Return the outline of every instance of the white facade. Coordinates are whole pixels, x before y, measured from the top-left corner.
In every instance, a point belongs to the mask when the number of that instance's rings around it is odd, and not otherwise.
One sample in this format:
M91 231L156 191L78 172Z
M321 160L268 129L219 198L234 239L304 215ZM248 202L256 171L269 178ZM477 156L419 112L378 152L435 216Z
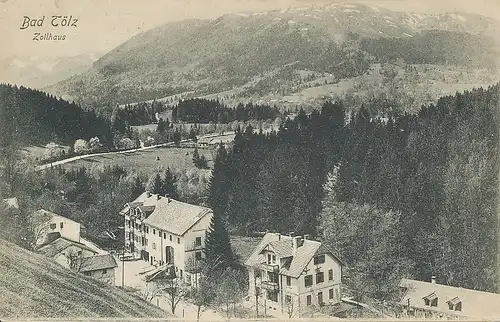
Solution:
M300 317L300 312L311 307L337 303L341 302L341 292L342 264L340 260L331 253L319 251L320 242L305 240L308 248L307 252L298 253L294 248L290 256L280 257L281 253L277 252L261 243L247 264L249 276L249 301L258 303L260 308L270 314L276 312L294 317ZM290 267L293 260L308 263L301 266L298 274L289 271L283 267ZM282 240L291 237L281 236ZM318 243L316 247L311 243ZM255 256L256 252L259 256Z
M200 207L183 203L169 198L150 194L140 196L141 200L132 202L121 213L125 219L125 247L137 256L155 266L160 266L166 264L174 264L176 276L190 282L194 278L191 274L197 263L203 256L206 235L208 231L213 214L208 208Z
M33 216L38 216L39 222L36 230L38 233L36 237L37 238L36 245L40 245L47 240L48 235L51 233L59 233L62 237L75 242L80 242L80 232L81 226L79 223L67 218L42 209L34 213Z

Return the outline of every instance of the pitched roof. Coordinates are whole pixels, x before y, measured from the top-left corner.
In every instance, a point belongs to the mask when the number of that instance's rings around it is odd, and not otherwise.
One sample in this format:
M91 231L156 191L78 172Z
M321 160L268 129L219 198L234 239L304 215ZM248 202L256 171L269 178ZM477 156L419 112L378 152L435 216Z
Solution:
M81 224L69 218L59 214L54 213L50 211L43 209L39 209L33 213L33 216L50 216L51 220L53 218L57 218L57 217L66 219L67 220L77 224L80 224L81 227L84 227Z
M85 272L113 268L118 267L115 258L110 254L104 254L106 255L101 255L86 257L82 258L82 262L80 270L81 272Z
M151 215L144 221L144 223L162 230L165 230L177 235L182 235L202 218L207 214L212 212L211 209L199 206L189 204L174 200L170 198L160 198L157 203L155 208Z
M100 255L103 255L108 254L110 253L102 249L94 243L82 237L80 237L80 243L84 245L96 253Z
M67 248L71 246L75 246L89 251L94 253L98 253L94 250L93 250L85 245L84 244L69 240L63 237L56 238L57 239L38 248L37 252L52 258L63 251Z
M122 215L126 214L130 208L134 208L143 206L143 205L148 199L152 201L153 199L157 199L157 195L149 193L148 191L145 191L133 201L126 204L123 209L119 212Z
M408 279L402 279L400 286L407 289L401 298L400 303L406 306L409 302L411 307L447 314L477 319L500 319L500 294L495 293L491 293L427 282L419 281ZM438 307L425 306L425 298L429 299L433 297L433 292L438 300ZM450 310L448 304L450 301L453 305L461 302L461 311Z
M262 253L266 249L272 249L280 259L285 259L284 263L280 268L280 274L294 277L298 277L303 271L314 256L321 254L329 253L342 264L344 263L331 252L323 248L325 251L321 250L322 243L320 242L307 239L303 239L303 245L297 248L295 254L293 254L292 237L275 233L267 233L244 264L248 266L257 267L266 260Z

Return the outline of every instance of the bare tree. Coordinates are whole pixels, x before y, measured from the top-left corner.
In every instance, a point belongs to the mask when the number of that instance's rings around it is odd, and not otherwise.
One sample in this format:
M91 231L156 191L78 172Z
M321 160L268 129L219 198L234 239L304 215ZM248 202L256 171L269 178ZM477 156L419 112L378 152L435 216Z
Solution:
M165 284L162 287L162 292L166 298L170 305L171 310L173 314L175 314L175 310L179 302L187 296L188 290L185 286L180 279L176 278L174 279L169 279L165 280Z
M71 247L66 250L65 255L70 269L77 272L80 272L83 267L84 263L81 250L79 250L73 247Z
M40 211L34 213L30 216L28 220L30 233L32 238L31 237L30 245L31 249L35 249L39 243L43 242L42 238L49 232L49 222L51 218L49 214L45 212Z
M290 298L286 300L286 310L288 317L288 318L292 318L294 316L295 312L295 310L293 298Z

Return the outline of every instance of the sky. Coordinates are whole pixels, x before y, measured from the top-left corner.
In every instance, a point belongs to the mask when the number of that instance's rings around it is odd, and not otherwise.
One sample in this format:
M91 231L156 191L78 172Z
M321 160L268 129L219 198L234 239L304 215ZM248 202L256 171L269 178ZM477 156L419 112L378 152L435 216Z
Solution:
M420 12L446 12L459 11L483 14L500 19L500 0L356 0L352 1L298 0L0 0L0 42L5 44L0 52L0 61L17 57L47 57L70 56L95 52L104 53L112 49L136 34L171 21L193 18L214 18L224 14L233 12L260 11L332 2L349 2L366 3L385 7L394 10ZM51 27L51 15L71 16L78 19L75 27ZM66 35L66 39L61 41L33 41L35 32L48 33L55 35ZM45 16L43 27L31 27L20 30L25 16L35 20Z

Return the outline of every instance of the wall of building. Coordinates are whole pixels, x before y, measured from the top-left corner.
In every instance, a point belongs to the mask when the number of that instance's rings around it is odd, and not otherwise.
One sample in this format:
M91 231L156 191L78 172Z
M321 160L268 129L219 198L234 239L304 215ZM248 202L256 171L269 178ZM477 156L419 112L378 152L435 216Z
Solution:
M290 277L290 286L287 286L286 275L279 275L279 289L276 302L267 298L267 291L261 285L261 281L267 278L257 277L253 268L247 267L249 279L249 301L255 304L255 290L257 286L261 289L261 294L258 300L262 308L266 308L271 313L275 311L285 314L291 313L292 316L297 316L299 312L307 307L307 297L311 295L311 306L318 306L318 293L322 291L323 297L323 303L328 304L340 303L341 299L341 264L332 256L325 253L325 263L316 265L312 259L308 264L304 273L297 278ZM317 269L324 273L324 281L320 283L316 283L316 275ZM311 287L305 287L305 276L312 275L313 283ZM329 280L328 270L333 268L333 279ZM287 305L286 300L287 296L290 296L291 302ZM268 272L264 270L260 270L261 277ZM331 289L333 297L329 298Z
M107 268L109 269L101 270L97 270L93 271L85 272L83 274L92 278L108 284L113 285L115 284L115 280L116 268Z
M46 240L48 233L60 233L61 236L67 239L74 241L79 242L80 236L80 224L74 221L64 217L54 215L46 222L42 224L38 229L40 233L37 241L37 245L41 244Z
M300 299L299 300L301 306L307 306L307 295L311 296L311 305L321 305L318 302L318 293L322 291L323 297L323 302L326 304L330 304L339 303L341 300L341 265L334 257L329 254L325 254L325 264L315 265L313 260L310 261L305 270L308 273L303 273L300 277L298 282L299 286ZM324 282L320 283L316 283L316 273L318 270L324 273ZM312 275L313 279L313 285L309 287L305 287L305 277L308 275ZM328 270L333 268L333 279L329 281ZM330 299L330 289L333 289L333 298Z
M78 255L78 252L81 251L81 256L83 257L87 257L94 256L96 253L90 251L86 249L81 248L77 246L70 246L65 249L56 255L55 255L53 259L59 264L69 269L70 265L69 257L72 256Z
M204 251L206 238L206 234L209 228L211 219L213 215L212 213L208 213L202 218L191 228L184 234L184 243L186 255L185 256L185 268L189 269L189 267L193 265L195 253L197 252L201 252L201 256L204 257ZM201 237L201 245L196 245L196 239Z

